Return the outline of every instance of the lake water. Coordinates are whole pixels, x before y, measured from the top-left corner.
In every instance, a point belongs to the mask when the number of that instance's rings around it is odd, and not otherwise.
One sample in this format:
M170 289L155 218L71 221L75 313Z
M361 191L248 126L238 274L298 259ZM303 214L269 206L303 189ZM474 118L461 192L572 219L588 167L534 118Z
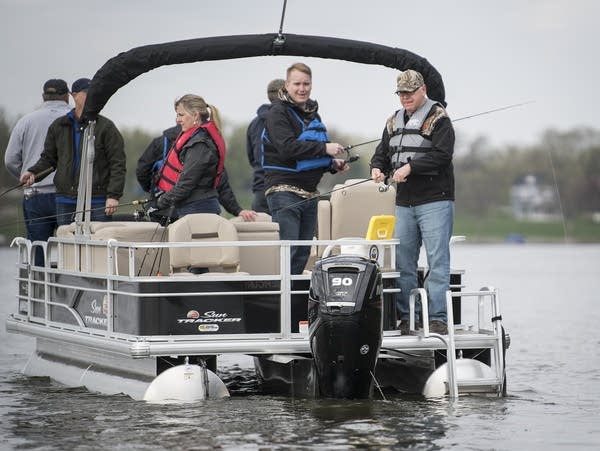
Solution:
M479 245L460 243L453 247L453 267L466 269L464 280L470 292L491 284L499 289L504 325L513 340L507 355L508 396L504 398L462 397L455 402L400 395L383 400L361 401L308 400L259 395L256 390L253 372L247 367L248 361L231 356L223 360L221 372L235 395L228 399L205 401L190 405L152 405L123 396L103 396L78 388L65 388L45 378L28 378L19 374L33 345L32 338L6 333L3 321L15 303L15 250L0 248L0 260L5 263L0 275L0 283L3 288L0 305L0 450L22 449L31 450L155 450L172 449L199 450L352 449L563 450L600 450L600 245Z

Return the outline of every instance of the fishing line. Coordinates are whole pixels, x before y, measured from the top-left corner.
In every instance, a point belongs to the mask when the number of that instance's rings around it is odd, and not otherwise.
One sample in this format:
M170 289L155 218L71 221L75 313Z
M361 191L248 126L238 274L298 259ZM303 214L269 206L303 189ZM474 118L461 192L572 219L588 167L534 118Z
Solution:
M559 209L562 223L563 231L563 239L566 244L567 242L567 229L565 217L560 193L557 179L555 167L550 149L548 148L547 150L550 162L553 178Z
M150 250L150 248L146 248L144 255L141 262L140 267L138 271L137 276L140 276L146 259ZM149 273L148 275L152 275L156 262L156 256L159 254L156 251L154 259L150 268ZM157 223L151 237L150 242L154 242L154 239L158 230L160 223ZM162 234L161 237L162 239Z
M162 232L161 237L161 242L164 242L165 240L168 227L171 222L171 220L175 213L175 207L176 206L172 205L169 210ZM158 268L157 275L162 275L160 272L160 263L163 257L164 247L160 247L160 251L155 254L154 263L153 261L152 271L155 267L158 259Z
M387 401L386 397L385 397L382 389L375 376L372 371L369 371L372 378L381 396L384 401Z
M514 108L521 106L527 105L536 102L533 100L532 100L524 102L510 105L490 110L482 112L467 116L462 117L452 120L452 122L456 122L467 119L496 112Z

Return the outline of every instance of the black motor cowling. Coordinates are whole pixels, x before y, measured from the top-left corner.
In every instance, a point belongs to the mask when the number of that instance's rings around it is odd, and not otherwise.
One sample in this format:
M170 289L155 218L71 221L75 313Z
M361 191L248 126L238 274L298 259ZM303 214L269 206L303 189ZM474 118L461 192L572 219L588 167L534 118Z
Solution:
M325 258L316 262L312 274L309 298L308 316L310 345L318 377L319 392L322 397L359 399L372 397L375 367L382 339L382 277L377 263L361 257L350 255L340 255Z

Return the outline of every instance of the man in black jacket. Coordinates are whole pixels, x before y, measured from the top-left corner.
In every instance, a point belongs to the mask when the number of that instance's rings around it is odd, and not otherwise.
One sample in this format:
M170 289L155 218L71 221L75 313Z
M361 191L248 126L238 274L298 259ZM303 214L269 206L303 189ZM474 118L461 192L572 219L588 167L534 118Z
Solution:
M156 190L157 177L162 166L163 161L172 145L175 140L181 131L181 127L177 125L163 131L162 135L153 139L140 157L137 164L136 171L136 175L138 182L144 191L155 194ZM219 185L217 188L218 194L219 202L225 209L229 213L234 216L240 216L246 221L254 221L256 218L256 211L243 209L239 204L235 195L229 183L227 171L224 169ZM158 220L162 220L162 216L167 212L162 212L157 216L156 214L152 215ZM176 220L176 217L170 216L170 221ZM150 205L155 206L154 198Z
M441 104L427 97L426 85L421 74L413 70L406 70L397 76L397 92L402 108L389 118L383 132L382 139L371 160L371 176L376 183L389 176L397 183L396 196L396 227L395 234L399 241L396 251L396 263L400 276L399 281L401 291L398 298L397 307L401 322L400 329L402 334L408 333L409 311L409 297L411 290L418 287L418 262L421 244L425 247L429 269L425 284L428 296L430 332L447 334L446 292L449 288L450 278L450 257L449 244L452 233L454 217L454 178L452 161L455 138L452 122Z
M282 240L310 240L314 237L317 221L317 203L318 195L317 186L326 171L346 171L348 167L344 160L336 157L345 152L342 144L329 142L326 130L318 113L318 103L310 97L312 86L312 73L310 68L302 63L296 63L287 69L287 76L284 88L280 92L280 98L274 102L266 117L266 134L264 140L265 193L273 219L280 227L280 236ZM304 246L293 246L291 250L291 274L302 274L310 254L310 245Z
M250 123L247 130L247 144L246 148L248 160L253 169L253 179L252 190L254 195L252 203L253 210L270 214L268 204L264 193L265 189L265 173L262 167L262 135L265 125L265 117L271 106L273 101L277 99L279 91L284 87L285 80L281 79L274 79L267 85L267 96L270 103L261 105L257 111L257 115Z
M82 116L83 110L91 80L87 78L81 78L72 83L71 94L76 107L65 115L55 120L49 127L40 159L21 176L20 181L29 187L35 180L34 174L42 172L50 168L56 169L53 181L56 188L56 209L58 225L69 224L72 220L76 209L84 127L86 123ZM107 221L115 213L124 189L126 169L126 161L123 138L114 123L106 117L99 115L96 120L94 132L95 138L94 143L95 153L93 167L91 219L95 221Z

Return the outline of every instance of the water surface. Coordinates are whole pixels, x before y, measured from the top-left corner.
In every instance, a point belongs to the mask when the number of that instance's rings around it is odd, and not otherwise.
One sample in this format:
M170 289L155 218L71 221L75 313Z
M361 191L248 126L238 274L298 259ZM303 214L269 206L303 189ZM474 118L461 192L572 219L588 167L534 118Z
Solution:
M504 398L462 397L455 402L447 400L426 400L418 396L390 396L387 400L357 401L310 400L260 395L248 359L230 356L221 360L220 372L234 394L233 398L205 401L189 405L155 405L133 400L125 396L103 396L78 388L67 388L44 378L29 378L19 374L33 346L32 338L6 333L3 321L15 304L14 250L0 248L2 294L0 304L0 450L83 450L116 449L122 450L205 449L357 449L558 450L597 450L600 445L600 245L476 245L460 243L454 246L452 266L466 268L464 281L470 291L491 285L499 289L505 328L513 340L507 355L508 396Z

